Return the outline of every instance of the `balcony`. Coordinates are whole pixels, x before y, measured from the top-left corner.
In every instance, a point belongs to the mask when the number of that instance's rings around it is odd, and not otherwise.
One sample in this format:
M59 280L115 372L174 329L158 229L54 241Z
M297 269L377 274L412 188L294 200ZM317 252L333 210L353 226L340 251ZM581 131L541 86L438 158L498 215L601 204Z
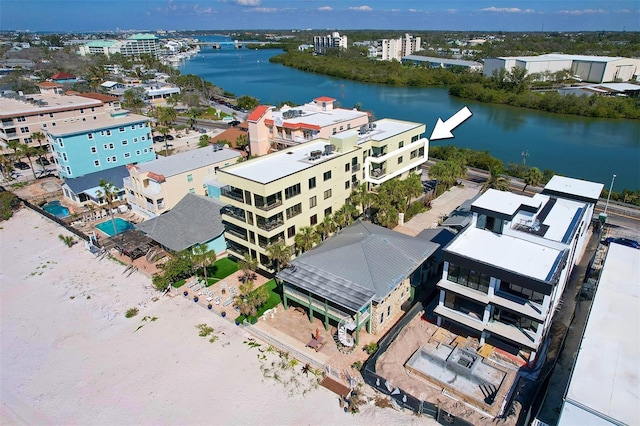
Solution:
M226 186L221 189L221 195L240 202L240 203L244 203L244 199L242 190L228 186Z
M271 231L285 224L281 217L280 219L273 220L269 220L261 221L259 218L256 224L258 228L259 228L266 231Z
M274 196L270 196L265 198L263 197L255 197L255 206L260 209L264 211L269 211L277 207L282 205L282 201L280 197Z
M376 168L378 169L372 169L371 172L371 177L376 178L380 178L386 175L386 169L380 168Z
M5 135L6 139L17 138L18 136L17 132L13 131L14 132L6 132Z
M0 122L0 126L1 128L12 127L14 126L13 120L3 120L1 121Z
M246 241L248 241L246 230L239 228L235 228L231 226L226 226L225 233L227 233L231 235Z
M231 206L226 206L222 209L221 213L228 216L238 220L242 222L246 223L245 211L243 209Z
M360 170L361 166L359 163L357 164L351 164L351 172L354 173Z
M227 249L231 252L237 254L239 258L243 258L245 255L249 253L249 249L245 247L232 241L227 240Z

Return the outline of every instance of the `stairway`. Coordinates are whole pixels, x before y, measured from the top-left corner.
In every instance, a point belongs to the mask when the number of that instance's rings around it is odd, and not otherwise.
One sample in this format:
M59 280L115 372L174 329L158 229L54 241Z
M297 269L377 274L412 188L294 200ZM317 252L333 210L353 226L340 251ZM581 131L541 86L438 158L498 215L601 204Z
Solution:
M354 347L354 340L351 335L347 333L346 319L342 319L338 325L338 339L343 346L348 347Z

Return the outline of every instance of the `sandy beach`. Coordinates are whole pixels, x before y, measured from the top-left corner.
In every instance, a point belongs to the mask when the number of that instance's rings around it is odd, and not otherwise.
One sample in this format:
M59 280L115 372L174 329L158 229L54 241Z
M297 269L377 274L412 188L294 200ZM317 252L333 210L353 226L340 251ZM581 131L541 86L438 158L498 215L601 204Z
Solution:
M278 355L265 350L267 345L251 346L247 332L183 297L160 296L151 286L150 278L140 274L122 275L125 266L109 259L98 260L79 243L68 249L60 240L58 234L71 235L56 224L23 207L10 221L0 222L0 322L1 424L111 425L138 424L170 425L241 424L296 425L333 424L430 424L434 420L368 404L356 415L344 413L335 394L317 385L316 376L303 374L298 364L285 371L277 371ZM198 323L214 328L208 337L199 337ZM124 312L136 306L139 314L127 319ZM280 381L273 379L274 372Z

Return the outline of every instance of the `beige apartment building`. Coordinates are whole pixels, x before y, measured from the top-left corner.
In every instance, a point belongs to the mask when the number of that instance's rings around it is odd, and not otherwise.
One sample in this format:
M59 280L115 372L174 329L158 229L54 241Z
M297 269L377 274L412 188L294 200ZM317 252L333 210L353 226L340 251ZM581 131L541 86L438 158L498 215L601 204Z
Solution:
M41 94L15 95L8 95L0 96L0 146L6 147L8 142L14 140L33 146L38 146L38 142L32 139L32 134L36 132L45 132L49 130L55 130L56 126L73 120L90 122L114 108L119 107L119 103L110 105L108 109L102 100L78 95L63 95L61 90L63 86L59 84L50 82L39 83ZM43 140L41 145L45 146L48 144L47 140Z
M333 135L346 130L356 129L369 123L369 113L355 109L348 109L336 107L336 99L328 97L318 97L309 103L295 107L285 106L278 110L270 106L259 106L251 113L247 119L249 125L250 143L251 154L258 156L264 155L270 152L321 138L327 139Z
M217 169L234 164L241 156L241 152L215 145L189 151L143 163L128 165L129 177L124 177L124 186L127 202L133 211L149 218L155 217L170 210L188 193L213 196L206 191L210 183L215 180Z
M357 129L348 130L325 139L319 139L282 150L220 170L216 179L222 184L221 200L230 206L223 215L226 227L225 237L228 244L228 252L240 258L249 253L258 260L262 268L269 269L270 262L266 254L266 247L270 244L282 239L287 246L293 246L296 233L303 227L314 226L343 206L354 188L364 182L373 187L395 177L405 177L412 173L420 173L420 167L428 158L428 141L424 134L427 127L423 124L391 119L383 119Z

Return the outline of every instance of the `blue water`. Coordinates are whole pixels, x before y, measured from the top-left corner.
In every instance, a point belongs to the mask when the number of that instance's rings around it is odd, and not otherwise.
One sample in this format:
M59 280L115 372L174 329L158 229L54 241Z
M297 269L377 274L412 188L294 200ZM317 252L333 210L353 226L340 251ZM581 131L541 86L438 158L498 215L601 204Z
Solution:
M55 216L59 218L64 218L70 215L69 209L61 205L59 201L51 201L42 206L42 209Z
M359 105L361 109L371 112L374 119L393 118L426 123L428 138L438 118L446 120L466 105L474 115L453 131L454 139L432 141L431 145L453 145L487 152L507 163L523 163L522 153L527 151L526 164L542 169L551 169L560 174L603 183L608 188L612 175L616 173L614 191L640 188L640 120L607 120L545 113L505 106L474 103L450 97L447 88L413 88L359 83L305 72L269 62L269 58L278 54L280 50L235 49L229 45L217 50L204 46L200 53L178 67L182 74L196 74L215 85L238 96L247 95L257 98L263 104L277 105L284 101L291 101L297 104L307 103L320 96L335 97L342 107L350 108ZM199 38L204 41L229 41L227 37L214 36Z
M114 227L111 219L100 223L96 225L99 230L111 237L117 234L119 234L129 229L134 229L133 224L123 219L119 218L115 218L116 228L117 233L114 231Z

